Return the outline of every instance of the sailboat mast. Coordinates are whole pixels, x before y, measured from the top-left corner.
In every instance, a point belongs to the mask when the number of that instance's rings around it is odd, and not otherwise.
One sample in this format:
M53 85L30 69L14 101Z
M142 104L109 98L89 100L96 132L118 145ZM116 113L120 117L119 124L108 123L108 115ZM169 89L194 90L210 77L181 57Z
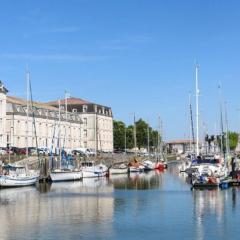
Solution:
M224 132L223 120L223 116L222 101L221 85L219 82L218 90L219 88L219 93L220 109L220 127L221 133L220 137L221 135L220 144L221 144L220 149L221 152L224 156L224 160L225 158L225 153L223 145L224 136L223 132Z
M127 144L127 140L126 136L127 132L126 134L127 130L126 126L124 126L124 145L125 149L123 150L125 150L125 154L126 154Z
M62 147L66 148L67 144L67 105L68 107L67 98L67 93L65 90L65 131L64 142L64 146Z
M159 116L158 119L158 154L157 154L159 161L160 159L160 155L161 147L160 149L161 141L160 139L161 135L160 137L161 131L161 120Z
M136 126L135 113L134 114L134 130L133 128L134 132L134 150L136 156L137 141L136 140Z
M199 153L199 88L198 83L199 85L198 79L198 75L199 67L200 66L196 65L196 153L198 157Z
M148 159L150 156L150 136L149 125L148 123L147 130L147 137L148 151Z
M191 139L192 135L192 131L191 118L191 95L189 92L189 109L190 113L189 120L189 141L190 139L189 147L190 153L192 150L192 140Z
M226 131L226 158L228 158L229 154L229 133L228 124L227 109L227 105L225 101L225 117ZM226 165L226 161L225 159L225 163Z
M61 168L62 157L61 152L61 145L60 147L61 143L61 134L60 136L61 132L60 130L61 126L61 104L60 100L58 100L59 110L59 116L58 131L59 131L58 134L58 139L59 147L58 145L59 150L60 164L60 170Z
M29 141L28 142L29 138L29 125L28 127L29 123L29 87L30 75L28 70L27 68L26 75L26 80L27 90L26 88L27 94L27 109L26 111L27 115L27 119L26 134L27 135L26 138L27 139L26 144L26 158L28 158L29 154L28 148L29 146L28 147Z

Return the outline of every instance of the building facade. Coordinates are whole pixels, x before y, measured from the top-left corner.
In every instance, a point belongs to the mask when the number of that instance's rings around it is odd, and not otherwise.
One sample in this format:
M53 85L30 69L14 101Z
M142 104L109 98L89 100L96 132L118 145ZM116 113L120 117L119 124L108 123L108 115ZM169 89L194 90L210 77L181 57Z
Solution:
M61 148L72 150L72 149L87 148L109 152L113 150L113 121L111 108L92 103L76 98L70 98L62 100L45 103L27 101L23 99L12 97L7 95L8 91L0 81L0 147L10 146L23 148L27 147L35 147L52 149Z
M176 140L167 142L167 147L169 152L171 153L184 154L184 153L192 151L194 148L195 150L196 145L195 141L183 139L179 140Z

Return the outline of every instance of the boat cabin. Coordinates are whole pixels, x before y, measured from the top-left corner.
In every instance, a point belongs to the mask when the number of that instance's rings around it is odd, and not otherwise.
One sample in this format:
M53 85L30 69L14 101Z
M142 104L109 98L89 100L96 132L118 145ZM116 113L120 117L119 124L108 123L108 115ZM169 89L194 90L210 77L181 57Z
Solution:
M5 175L14 174L18 175L21 174L25 174L26 172L25 166L18 166L9 164L4 166L3 167L3 174Z
M84 167L91 167L95 165L93 161L83 161L82 163L81 161L81 166Z

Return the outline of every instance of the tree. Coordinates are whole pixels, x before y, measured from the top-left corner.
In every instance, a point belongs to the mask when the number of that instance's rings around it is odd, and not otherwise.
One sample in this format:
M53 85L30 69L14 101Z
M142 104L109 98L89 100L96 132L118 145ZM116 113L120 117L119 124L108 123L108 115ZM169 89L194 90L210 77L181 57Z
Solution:
M122 151L125 147L125 133L126 135L126 145L127 149L132 149L134 146L134 129L133 125L126 126L122 121L114 121L113 123L114 131L113 129L114 137L114 149L122 149ZM148 144L148 127L149 129L149 141L150 149L155 149L157 148L158 138L158 131L152 129L144 120L140 118L135 124L136 124L136 131L137 147L140 148L147 148Z
M124 123L121 121L115 121L114 119L113 124L113 128L114 144L114 149L124 149L125 147L125 128L126 128Z
M134 146L134 139L133 130L133 126L131 125L127 127L126 132L126 141L127 149L132 149Z
M148 142L148 125L145 121L140 118L136 123L136 131L137 143L137 147L140 148L146 147Z
M228 133L229 141L229 146L230 150L235 150L238 142L238 133L229 131ZM222 138L223 147L223 151L226 152L226 133L223 133ZM218 145L221 146L221 135L218 135L217 138Z
M235 150L238 142L238 133L234 132L229 132L229 142L230 150Z

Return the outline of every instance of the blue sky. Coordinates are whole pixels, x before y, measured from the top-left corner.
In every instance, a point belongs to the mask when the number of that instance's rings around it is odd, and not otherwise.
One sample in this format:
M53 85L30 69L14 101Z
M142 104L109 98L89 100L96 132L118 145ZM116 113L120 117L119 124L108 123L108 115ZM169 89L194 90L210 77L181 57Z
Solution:
M236 0L180 0L120 0L71 0L15 1L11 0L5 1L0 0L1 13L0 18L0 78L9 90L9 94L21 97L25 97L25 69L27 63L30 68L34 100L47 101L62 98L66 89L71 95L112 107L115 119L131 123L134 111L137 118L141 117L149 121L153 127L157 127L157 118L159 114L163 121L165 138L170 139L188 137L188 96L189 90L194 94L195 63L197 59L200 66L200 85L201 95L200 100L201 122L205 123L208 132L213 133L215 124L219 130L218 81L222 83L223 101L227 101L227 106L230 129L235 130L240 130L240 115L237 110L240 106L239 88L240 84L240 34L239 30L240 18L240 2Z

